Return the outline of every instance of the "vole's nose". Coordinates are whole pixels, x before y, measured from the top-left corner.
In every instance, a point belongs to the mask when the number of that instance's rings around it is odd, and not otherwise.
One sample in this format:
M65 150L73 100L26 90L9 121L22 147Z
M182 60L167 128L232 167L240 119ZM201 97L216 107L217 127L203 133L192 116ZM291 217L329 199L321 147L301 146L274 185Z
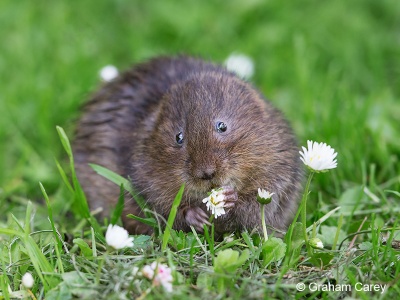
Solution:
M199 168L199 169L195 171L195 176L199 178L199 179L206 180L210 180L214 178L216 173L216 169L215 167L209 166L210 167L203 168Z

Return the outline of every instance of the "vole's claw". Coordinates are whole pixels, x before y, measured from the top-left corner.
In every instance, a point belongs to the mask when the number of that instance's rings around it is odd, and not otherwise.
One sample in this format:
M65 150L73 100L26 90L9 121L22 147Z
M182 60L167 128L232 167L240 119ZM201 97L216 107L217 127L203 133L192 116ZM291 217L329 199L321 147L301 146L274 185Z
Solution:
M199 207L190 207L186 208L184 213L185 219L187 223L189 226L193 226L198 232L203 232L203 226L206 225L212 225L208 222L209 217L204 210Z
M228 209L229 209L233 208L236 204L238 199L238 197L237 193L233 187L229 186L223 186L223 193L225 197L224 201L225 203L224 207Z
M224 208L225 208L229 209L234 207L235 206L235 202L225 202Z

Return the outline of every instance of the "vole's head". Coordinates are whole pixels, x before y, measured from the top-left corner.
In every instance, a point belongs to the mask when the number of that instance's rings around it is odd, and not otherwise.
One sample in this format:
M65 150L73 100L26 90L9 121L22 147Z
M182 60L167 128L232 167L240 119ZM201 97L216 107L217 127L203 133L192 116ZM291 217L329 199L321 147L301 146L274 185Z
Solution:
M168 184L167 188L175 189L185 182L187 195L194 197L205 197L207 192L214 188L226 185L233 186L237 191L267 185L263 184L255 185L259 179L258 173L273 160L276 152L274 148L280 146L273 143L279 138L279 131L275 125L276 121L275 110L269 107L254 89L248 84L229 74L211 73L202 73L193 75L186 81L172 87L164 97L149 142L154 144L148 154L151 158L151 164L156 168L154 176L163 176Z

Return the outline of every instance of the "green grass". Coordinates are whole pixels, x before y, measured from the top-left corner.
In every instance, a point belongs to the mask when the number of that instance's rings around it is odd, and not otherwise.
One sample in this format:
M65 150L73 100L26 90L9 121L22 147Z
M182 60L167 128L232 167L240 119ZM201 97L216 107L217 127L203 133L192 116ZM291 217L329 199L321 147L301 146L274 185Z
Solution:
M85 298L127 299L147 294L147 298L257 298L267 295L282 299L303 297L335 299L346 294L338 292L296 292L296 284L327 281L353 285L352 297L364 299L396 298L400 293L400 253L395 240L400 240L400 38L400 2L396 0L334 1L207 1L20 1L2 0L0 4L0 75L0 106L2 113L0 120L0 279L1 297L10 298L7 286L14 292L20 290L21 276L28 271L34 275L35 284L31 291L37 299L69 299L73 296ZM290 246L282 258L279 240L263 246L258 238L245 233L210 245L213 235L182 234L172 230L166 251L162 252L163 235L155 237L137 236L134 248L108 253L103 238L106 223L95 221L82 210L79 216L73 205L74 199L83 199L76 182L71 181L68 189L55 163L59 161L69 181L73 175L68 165L68 159L55 127L60 125L71 139L80 107L99 84L98 70L109 63L123 70L135 63L160 54L188 53L221 62L232 52L242 52L252 57L257 67L252 81L290 120L302 146L309 139L326 142L338 151L338 169L314 176L307 206L307 227L311 225L337 207L341 207L314 230L327 247L317 252L322 260L333 256L331 263L320 268L302 245L302 230L298 223L282 241ZM161 289L151 288L151 283L132 274L133 266L141 267L158 259L172 267L175 280L173 293L168 296ZM384 294L353 290L356 282L389 284ZM241 261L240 267L230 260Z

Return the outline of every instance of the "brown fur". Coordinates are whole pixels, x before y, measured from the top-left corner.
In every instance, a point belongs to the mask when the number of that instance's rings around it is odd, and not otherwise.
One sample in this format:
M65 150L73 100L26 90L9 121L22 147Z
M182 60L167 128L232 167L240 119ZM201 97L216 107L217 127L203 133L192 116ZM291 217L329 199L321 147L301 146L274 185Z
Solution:
M78 176L88 197L91 209L103 207L103 216L107 215L118 199L119 187L96 174L87 164L94 163L102 165L126 177L130 177L136 190L141 192L150 207L167 219L174 198L182 184L187 184L174 227L186 231L190 230L189 225L201 225L207 221L209 213L203 214L206 208L202 201L213 187L228 186L233 188L235 196L232 200L234 205L227 214L215 220L216 232L225 232L259 228L261 223L258 203L255 198L259 187L275 193L273 200L265 209L268 225L284 230L292 218L298 203L302 174L296 141L290 128L280 113L251 86L223 68L197 59L182 57L160 57L135 67L102 87L86 106L77 128L74 151ZM150 233L149 228L124 217L124 225L132 233ZM142 215L134 200L126 199L124 214L130 213ZM226 132L218 133L214 126L220 120L229 126ZM184 141L180 147L176 141L176 135L183 131ZM210 178L203 174L213 173Z

